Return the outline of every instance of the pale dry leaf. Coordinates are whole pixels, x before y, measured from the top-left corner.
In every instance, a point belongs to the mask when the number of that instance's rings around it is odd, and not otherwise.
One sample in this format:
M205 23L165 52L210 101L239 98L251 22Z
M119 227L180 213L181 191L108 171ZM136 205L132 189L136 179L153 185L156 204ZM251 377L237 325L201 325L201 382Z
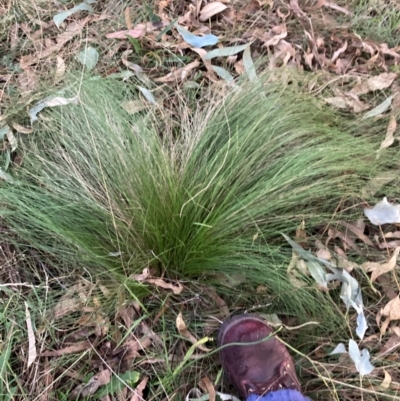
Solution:
M329 97L324 99L325 102L339 109L347 109L347 104L346 100L342 97L336 96L338 97Z
M128 30L133 29L134 26L133 25L130 14L132 10L132 8L130 7L126 7L124 11L125 24L128 29Z
M377 279L376 278L383 274L391 271L396 267L397 259L398 256L400 251L400 247L397 247L394 252L392 256L389 260L389 261L381 265L375 270L372 273L371 277L371 281L373 282Z
M337 60L340 55L340 54L344 53L347 50L348 44L346 40L343 45L337 50L334 53L330 61L332 63L333 63Z
M122 102L122 106L126 112L132 115L133 115L139 112L148 108L148 104L147 106L143 101L139 100L130 100L132 101L127 101L123 103Z
M207 399L210 401L215 401L216 399L216 392L214 387L210 379L206 376L200 380L199 385L204 392L208 394L209 398Z
M329 250L325 248L323 249L319 249L316 254L317 257L321 259L327 260L331 260L332 256Z
M28 128L14 122L11 125L17 132L25 134L29 134L33 132L33 130L32 128Z
M226 5L218 1L217 1L206 4L202 9L201 8L199 20L203 22L207 20L217 14L225 10L227 7Z
M189 331L183 319L182 313L180 312L177 317L176 320L176 326L179 332L182 336L183 337L193 344L199 343L196 337ZM205 352L209 352L211 350L207 348L202 344L199 344L198 347L201 351Z
M392 379L391 375L384 369L384 378L382 382L380 383L380 387L384 389L389 389Z
M393 114L390 116L390 120L387 129L385 138L381 144L379 149L381 150L387 148L393 144L395 139L394 138L394 134L397 128L397 125L396 118Z
M171 72L165 76L163 77L154 79L154 81L163 83L180 82L186 80L186 79L191 71L196 68L200 65L200 63L197 59L196 61L190 63L184 67L183 67Z
M399 338L400 341L400 327L396 326L395 326L391 328L391 332L394 334L396 334ZM400 346L400 342L399 340L399 344Z
M368 93L373 91L382 90L391 86L393 82L397 77L397 73L383 73L372 77L358 84L353 88L349 91L357 95L364 94Z
M38 119L37 114L45 108L48 107L53 107L66 105L71 104L75 104L76 106L79 102L79 100L77 96L76 96L72 98L66 98L57 96L55 97L50 97L46 98L39 102L33 107L28 111L32 123Z
M130 400L131 401L142 401L144 400L143 396L143 392L146 387L147 383L149 378L146 375L137 386L134 391L134 393Z
M146 24L142 23L136 26L132 29L118 31L104 35L109 39L126 39L127 37L138 38L144 37L146 33Z
M27 329L28 337L28 357L27 368L28 368L32 365L35 360L37 356L36 343L31 317L29 310L28 304L25 302L25 308L26 308L25 312Z
M149 268L144 268L142 273L138 274L133 274L129 276L130 279L139 281L140 282L144 281L148 278L150 277L150 273Z
M341 12L346 15L352 15L352 12L347 9L347 8L339 6L335 2L331 1L325 1L323 4L323 6L330 8L337 11Z
M54 79L56 83L60 81L63 77L65 74L66 70L66 66L65 62L63 58L59 56L57 56L57 65Z
M183 290L183 286L178 282L175 284L165 282L163 279L159 278L154 278L156 279L147 279L147 282L155 285L160 288L172 290L175 295L176 295L180 294Z
M400 320L400 300L399 296L397 296L394 298L386 304L384 308L380 311L382 316L387 317L387 319L382 323L381 328L381 333L383 334L385 333L390 322L394 320Z
M57 350L51 351L45 351L39 354L40 357L55 357L63 355L72 354L91 349L91 343L88 341L83 341L85 342L78 343L74 345Z
M83 305L81 301L79 299L75 298L67 298L65 299L61 299L55 306L53 310L53 317L57 319L62 317L70 313L75 312L81 310Z
M179 294L183 291L183 287L178 281L176 285L174 284L165 282L163 279L159 278L151 278L150 273L148 268L145 268L141 274L134 274L129 277L131 279L136 280L142 282L147 282L155 285L162 288L172 290L174 294L178 295Z

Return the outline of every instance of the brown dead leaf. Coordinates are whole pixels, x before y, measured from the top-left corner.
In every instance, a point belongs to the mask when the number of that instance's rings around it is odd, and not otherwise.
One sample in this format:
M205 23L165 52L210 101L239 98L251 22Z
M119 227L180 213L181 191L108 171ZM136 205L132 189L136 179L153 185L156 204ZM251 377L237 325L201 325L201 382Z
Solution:
M209 395L208 401L215 401L216 399L216 392L214 387L210 379L206 376L200 380L199 385L203 392Z
M400 338L394 331L386 342L382 347L376 356L381 358L389 353L393 353L393 351L399 347L400 347ZM393 332L393 327L392 330Z
M362 221L357 221L357 223L353 224L344 221L340 221L337 223L343 226L350 231L355 234L358 239L359 239L367 245L371 247L375 247L372 241L364 234L365 223Z
M193 344L196 344L198 341L194 335L189 331L183 319L182 313L180 312L177 317L176 320L176 326L180 334L186 339ZM203 345L199 343L198 347L201 351L205 352L209 352L210 350Z
M280 40L285 38L287 35L287 29L286 24L282 24L280 25L274 26L272 29L267 32L266 33L260 30L256 30L253 35L253 37L263 41L263 46L265 47L274 46L278 44Z
M202 9L201 8L199 20L203 22L209 19L215 15L225 10L227 7L226 5L218 1L217 1L206 4Z
M143 401L143 392L146 387L147 383L149 378L146 375L137 386L132 397L130 401Z
M141 23L136 26L132 29L118 31L111 33L105 35L107 39L126 39L128 36L134 38L140 38L145 36L146 32L146 25L145 23Z
M356 95L366 94L370 92L384 89L390 87L395 79L397 78L397 73L386 73L386 72L379 75L371 77L371 78L358 84L353 88L352 88L350 92Z
M204 56L208 53L207 52L205 49L199 48L190 48L190 49L198 54L201 58L207 70L208 76L210 80L214 82L218 82L219 81L215 74L214 70L212 66L211 60L204 60Z
M200 64L201 63L197 60L191 63L190 63L184 67L175 70L163 77L154 79L154 81L163 83L180 82L186 80L191 70L197 68Z
M157 286L165 289L169 289L173 291L173 293L177 295L181 293L183 289L183 287L178 281L176 285L174 284L165 282L163 279L159 278L151 278L150 273L148 268L145 268L141 274L134 274L130 276L131 279L136 280L142 282L147 282L153 284Z
M166 19L158 22L153 22L141 23L137 25L132 29L125 30L113 32L105 35L107 39L125 39L129 36L133 38L140 38L145 36L147 32L152 32L163 29L165 27L170 23Z
M42 357L46 356L51 357L55 357L63 355L71 354L80 352L86 350L91 349L91 345L89 341L85 341L80 343L67 347L57 350L51 351L45 351L40 354L38 354Z
M140 355L139 352L149 347L152 343L150 336L146 336L140 339L129 340L125 342L122 346L117 348L113 351L113 355L117 355L123 352L123 357L122 357L124 361L130 361L134 359Z
M230 315L229 309L226 304L224 300L218 295L214 287L205 287L203 290L216 304L219 308L224 318Z
M384 308L380 310L379 314L378 312L379 318L377 315L377 321L379 321L381 316L387 317L387 318L382 324L380 329L381 331L381 335L385 333L390 322L394 320L399 320L400 318L400 300L399 296L397 296L394 298L386 304Z
M129 30L133 29L133 25L130 14L132 10L131 7L126 7L124 11L125 24L128 29Z
M397 247L394 252L391 258L390 258L388 262L381 264L378 267L369 265L369 271L372 271L371 280L373 282L381 275L388 272L392 271L396 266L398 256L400 251L400 247ZM370 269L373 267L377 267L372 270Z
M69 397L70 400L75 400L93 395L99 388L100 386L105 385L109 383L111 379L111 373L107 368L91 378L88 383L78 385L71 393Z

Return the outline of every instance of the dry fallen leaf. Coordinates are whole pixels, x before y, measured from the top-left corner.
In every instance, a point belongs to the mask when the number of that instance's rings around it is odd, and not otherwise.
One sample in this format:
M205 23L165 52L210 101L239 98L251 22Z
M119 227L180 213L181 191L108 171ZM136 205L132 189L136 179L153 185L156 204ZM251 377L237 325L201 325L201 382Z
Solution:
M390 87L393 82L397 77L397 73L382 73L382 74L369 78L369 79L358 84L353 88L352 88L350 92L356 95L366 94L370 92L384 89Z
M51 357L55 357L63 355L77 353L86 350L91 349L91 345L89 341L83 341L85 342L78 343L74 345L57 350L51 351L45 351L39 354L42 357L46 356Z
M394 136L395 130L396 132L397 126L396 118L393 114L390 116L390 120L388 125L386 134L385 138L381 144L379 149L381 150L387 148L393 144L395 139Z
M377 269L373 271L371 276L371 280L373 283L376 279L376 278L385 273L389 272L395 268L396 267L397 259L398 256L400 251L400 247L397 247L394 252L392 256L387 263L380 265Z
M389 324L392 320L400 320L400 300L399 296L397 296L394 298L386 304L384 308L379 311L377 318L378 323L379 325L380 316L383 316L388 318L382 323L381 328L381 334L385 333Z
M176 319L176 326L180 334L186 339L193 344L196 344L198 341L194 335L189 331L183 319L182 314L180 311ZM203 345L199 343L198 347L201 351L205 352L209 352L210 350Z
M206 375L205 377L204 377L200 380L199 385L203 391L204 393L208 394L209 398L207 399L210 401L215 401L216 399L216 392L214 386L210 380Z
M228 308L225 302L217 293L214 287L205 287L203 290L216 304L219 308L223 316L224 317L228 317L230 313Z
M131 279L136 280L142 282L147 282L149 283L165 289L169 289L173 291L173 293L177 295L181 293L183 289L183 286L178 282L175 284L165 282L163 279L159 278L151 278L150 273L148 268L145 268L141 274L134 274L130 276Z
M380 385L381 388L385 389L389 389L392 378L390 374L385 370L384 371L384 378Z
M392 333L388 340L386 342L379 351L377 355L377 357L381 358L388 354L392 354L399 346L400 348L400 338L396 333Z
M134 393L130 400L131 401L142 401L144 400L143 396L143 392L146 387L148 381L148 377L146 375L137 386L135 389Z
M32 128L28 128L14 122L11 124L14 129L18 132L25 134L29 134L33 132L33 130Z
M28 336L28 358L27 367L29 368L35 360L37 356L36 343L35 335L34 334L33 327L29 310L28 304L25 301L26 315L26 321Z
M93 395L97 391L100 386L105 385L109 383L111 379L111 373L107 368L91 378L88 383L78 385L71 393L69 397L70 400L79 399Z
M190 63L184 67L177 69L176 70L171 72L165 76L160 78L154 79L154 81L164 83L176 82L180 82L186 80L190 71L196 68L200 65L200 62L197 60L191 63Z
M226 5L218 1L214 2L212 2L205 5L200 12L200 15L199 20L203 22L207 20L213 16L225 10L227 7Z

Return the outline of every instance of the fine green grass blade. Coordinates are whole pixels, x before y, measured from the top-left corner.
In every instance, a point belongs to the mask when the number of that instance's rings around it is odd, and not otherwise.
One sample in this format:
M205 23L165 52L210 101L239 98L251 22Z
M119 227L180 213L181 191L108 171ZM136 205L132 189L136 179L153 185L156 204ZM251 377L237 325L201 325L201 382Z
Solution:
M310 289L294 289L286 277L288 247L282 248L281 231L290 234L303 219L310 229L330 219L336 210L336 218L343 218L341 212L358 201L361 188L378 167L374 165L376 143L370 142L367 134L363 137L357 136L334 115L309 98L300 94L296 85L280 86L270 82L246 83L221 99L210 98L210 107L190 113L186 104L182 103L180 132L174 135L164 108L131 116L123 109L124 102L134 99L134 88L113 81L86 79L70 87L67 97L78 95L81 102L43 112L44 118L35 135L27 137L22 145L26 154L23 166L14 174L18 184L5 184L1 192L2 214L8 224L25 243L50 255L56 265L79 265L104 278L111 277L120 281L150 265L164 271L170 276L215 280L219 274L244 274L248 283L266 284L270 296L286 311L305 319L309 316L320 316L332 308L329 300L310 285Z

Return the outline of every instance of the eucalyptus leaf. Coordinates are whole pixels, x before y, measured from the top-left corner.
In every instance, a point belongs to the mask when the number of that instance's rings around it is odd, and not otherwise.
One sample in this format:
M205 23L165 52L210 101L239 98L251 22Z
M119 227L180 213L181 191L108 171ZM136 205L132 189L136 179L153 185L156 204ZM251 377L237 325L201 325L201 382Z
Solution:
M185 42L196 48L201 48L207 46L215 45L218 41L218 37L214 36L216 35L208 34L203 36L199 36L195 35L184 28L178 24L174 25L178 31L183 38Z
M215 49L207 53L203 58L203 60L209 60L216 57L226 57L234 55L243 51L250 45L246 44L245 45L241 45L230 47L224 47L216 49Z
M66 18L79 11L86 11L92 13L94 12L93 8L89 3L93 4L96 1L88 1L86 2L80 3L80 4L74 7L69 10L62 12L53 16L53 20L56 26L59 28Z
M79 53L78 53L77 57L80 62L88 68L88 70L92 70L97 64L99 59L99 54L97 50L93 47L88 46L84 49Z
M365 119L377 116L383 113L388 110L391 105L391 104L394 97L393 95L389 97L379 105L365 114L362 118Z
M257 78L256 70L253 61L251 57L250 47L249 43L243 53L243 64L246 72L250 80L253 81Z
M225 69L221 67L212 65L212 67L219 77L223 79L227 82L229 83L233 83L234 81L234 79L232 75Z

